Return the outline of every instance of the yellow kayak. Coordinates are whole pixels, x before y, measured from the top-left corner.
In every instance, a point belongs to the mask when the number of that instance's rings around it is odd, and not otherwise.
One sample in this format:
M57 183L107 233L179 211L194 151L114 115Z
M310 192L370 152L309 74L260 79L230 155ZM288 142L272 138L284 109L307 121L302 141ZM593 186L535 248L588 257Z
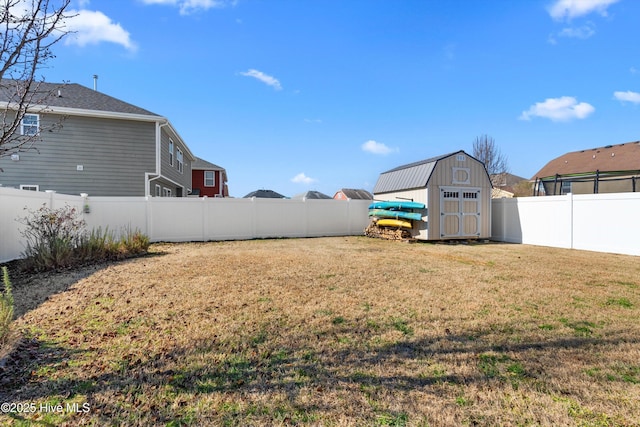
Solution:
M412 228L412 224L410 222L397 219L381 219L377 221L377 225L381 226L392 227Z

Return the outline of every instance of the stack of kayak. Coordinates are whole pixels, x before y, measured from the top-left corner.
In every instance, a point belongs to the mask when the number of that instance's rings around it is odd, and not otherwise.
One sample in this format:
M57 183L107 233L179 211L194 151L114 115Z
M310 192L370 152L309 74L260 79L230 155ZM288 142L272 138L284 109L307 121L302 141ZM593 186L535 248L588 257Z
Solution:
M423 203L408 201L378 201L372 203L369 207L369 216L375 221L378 226L386 227L405 228L412 228L412 221L422 221L422 213L412 211L416 209L422 210L426 207Z

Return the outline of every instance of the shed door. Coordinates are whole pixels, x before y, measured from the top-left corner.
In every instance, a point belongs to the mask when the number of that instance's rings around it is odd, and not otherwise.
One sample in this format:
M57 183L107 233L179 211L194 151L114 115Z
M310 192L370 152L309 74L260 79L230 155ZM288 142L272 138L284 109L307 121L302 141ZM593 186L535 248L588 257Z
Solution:
M481 189L477 188L459 187L440 187L440 238L459 237L477 237L480 235Z

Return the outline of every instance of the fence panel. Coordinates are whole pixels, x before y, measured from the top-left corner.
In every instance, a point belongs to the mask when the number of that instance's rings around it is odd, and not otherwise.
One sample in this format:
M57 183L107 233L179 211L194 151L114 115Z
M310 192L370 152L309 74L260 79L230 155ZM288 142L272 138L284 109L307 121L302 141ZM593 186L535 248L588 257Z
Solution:
M575 195L573 199L574 207L573 236L573 247L578 249L636 255L640 255L640 222L637 217L640 212L640 193L613 193L611 194L585 195Z
M636 218L640 208L640 193L612 193L610 194L549 196L543 197L531 197L508 199L493 199L492 204L492 240L565 248L569 248L635 255L640 255L640 223Z
M253 199L108 197L86 197L0 188L0 263L18 258L24 249L20 226L14 219L26 215L24 208L35 210L44 204L55 209L68 205L78 208L89 229L106 228L117 234L127 230L139 230L148 236L152 242L165 241L197 241L289 237L313 237L361 234L368 223L367 211L370 201Z

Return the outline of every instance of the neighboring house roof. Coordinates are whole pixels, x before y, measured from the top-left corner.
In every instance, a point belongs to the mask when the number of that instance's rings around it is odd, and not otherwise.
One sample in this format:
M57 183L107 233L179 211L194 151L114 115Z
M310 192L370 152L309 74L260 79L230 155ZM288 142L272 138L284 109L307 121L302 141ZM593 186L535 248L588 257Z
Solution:
M462 153L469 157L472 157L462 150L400 166L382 173L381 174L374 188L374 194L386 193L396 191L413 189L426 187L433 171L440 160Z
M251 192L244 196L244 198L250 198L254 197L259 198L277 198L282 199L286 198L286 197L272 190L262 189Z
M39 84L38 92L50 95L45 98L35 99L44 106L108 112L153 116L161 117L154 113L97 91L74 83L51 83L43 82ZM0 102L7 102L11 101L13 92L11 88L16 82L6 79L2 79L0 86Z
M342 192L347 198L352 199L372 200L373 199L373 195L369 192L367 190L361 189L351 189L343 188L338 192Z
M508 173L501 173L499 174L494 174L490 175L491 180L494 187L498 187L502 188L507 187L512 187L519 183L523 181L528 181L526 178L515 175Z
M222 167L207 161L198 157L195 157L195 161L191 165L191 169L194 170L220 171L222 175L224 183L227 181L227 177L226 170Z
M292 199L332 199L332 197L318 191L306 191L306 192L298 194L293 196Z
M640 170L640 141L636 141L627 143L583 150L567 153L550 161L532 177L532 180L551 177L558 175L593 174L597 171L602 172L609 172L636 171Z
M192 170L217 170L224 171L225 169L220 166L217 165L209 162L198 157L197 156L195 160L192 164Z

